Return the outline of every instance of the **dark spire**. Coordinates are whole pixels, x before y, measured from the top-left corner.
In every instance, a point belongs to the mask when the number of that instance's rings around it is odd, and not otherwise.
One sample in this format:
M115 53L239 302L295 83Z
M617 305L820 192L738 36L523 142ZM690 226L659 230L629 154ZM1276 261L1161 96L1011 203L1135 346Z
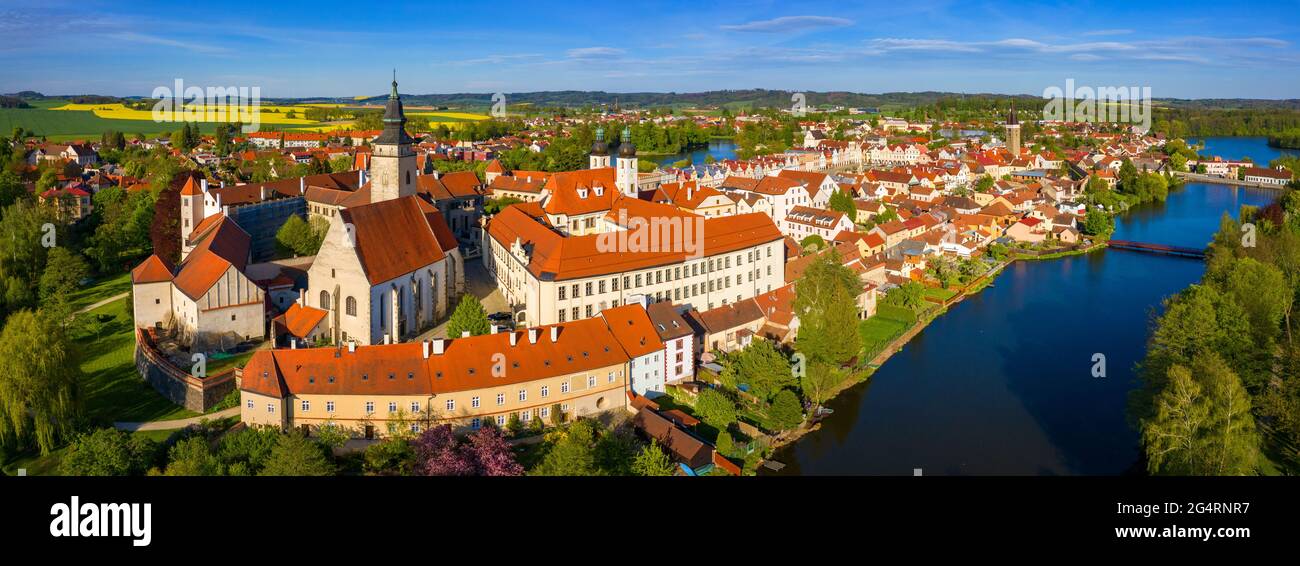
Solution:
M619 157L627 158L636 157L636 147L630 140L630 128L625 126L622 132L621 141L619 147Z
M1014 98L1011 102L1010 111L1007 122L1007 125L1018 125L1018 122L1016 114Z
M604 140L604 133L603 126L596 129L594 142L591 149L591 154L597 156L604 156L608 154L608 145Z
M383 132L372 142L376 144L408 144L413 143L413 139L408 136L404 129L406 122L402 103L398 94L394 68L394 75L391 94L386 104L382 120L383 124Z

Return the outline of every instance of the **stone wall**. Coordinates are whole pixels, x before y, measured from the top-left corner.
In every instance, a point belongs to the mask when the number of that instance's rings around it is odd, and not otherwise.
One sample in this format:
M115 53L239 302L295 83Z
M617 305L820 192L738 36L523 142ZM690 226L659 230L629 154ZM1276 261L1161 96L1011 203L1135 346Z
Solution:
M142 378L161 394L173 402L195 412L204 413L222 401L236 386L235 373L233 369L205 378L196 377L177 368L154 349L149 330L136 328L136 339L135 362L138 371Z

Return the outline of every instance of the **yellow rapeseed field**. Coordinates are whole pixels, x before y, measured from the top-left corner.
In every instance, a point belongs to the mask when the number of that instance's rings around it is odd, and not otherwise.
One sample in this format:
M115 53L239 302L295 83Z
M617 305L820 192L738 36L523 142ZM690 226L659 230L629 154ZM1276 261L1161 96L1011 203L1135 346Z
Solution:
M150 121L154 119L152 108L140 110L128 108L121 103L107 104L78 104L70 103L50 110L81 111L91 111L98 117L108 119L137 120L146 120ZM287 112L294 111L300 114L308 107L290 106L273 106L263 105L258 108L260 122L266 124L303 125L312 125L318 123L304 118L286 118ZM232 106L225 115L229 118L225 121L235 121L242 109ZM200 112L200 117L207 114L205 107L198 105L186 106ZM171 121L180 121L183 117L182 111L176 111ZM221 107L212 107L211 111L214 116L220 116Z

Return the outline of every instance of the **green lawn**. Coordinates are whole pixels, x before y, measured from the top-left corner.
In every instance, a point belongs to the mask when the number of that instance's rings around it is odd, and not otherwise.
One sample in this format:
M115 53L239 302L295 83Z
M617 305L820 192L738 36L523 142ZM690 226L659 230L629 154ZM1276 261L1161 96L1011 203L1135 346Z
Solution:
M198 415L173 403L158 393L140 378L134 364L134 331L127 300L122 299L90 311L90 315L98 315L103 319L101 332L97 338L92 332L76 338L83 357L82 369L85 374L83 385L86 415L93 423L108 424L118 421L137 422L186 418Z
M130 287L130 273L122 273L117 275L99 278L89 285L74 292L70 298L70 305L74 312L101 300L129 291Z
M909 323L898 320L877 315L860 322L858 331L864 352L868 358L874 357L892 341L902 334L910 327Z
M956 295L956 290L948 289L926 287L925 292L925 296L934 298L939 300L944 301Z

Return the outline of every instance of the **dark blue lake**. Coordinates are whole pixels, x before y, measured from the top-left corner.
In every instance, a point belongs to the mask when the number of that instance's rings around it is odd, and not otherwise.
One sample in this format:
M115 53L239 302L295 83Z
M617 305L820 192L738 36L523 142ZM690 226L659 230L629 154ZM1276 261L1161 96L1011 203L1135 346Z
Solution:
M704 164L706 159L710 155L717 161L736 158L736 144L731 139L712 139L707 148L700 148L690 151L671 155L659 156L647 156L646 159L651 159L661 164L670 165L683 159L690 159L692 164Z
M1017 262L998 277L994 285L950 308L884 364L868 382L846 391L828 405L836 411L817 431L778 452L773 458L788 465L782 474L850 474L911 475L916 467L926 475L1047 475L1124 473L1137 462L1137 435L1125 419L1126 393L1135 386L1134 366L1144 354L1152 317L1164 297L1178 292L1202 276L1201 261L1106 249L1085 256L1034 262ZM1172 194L1167 202L1134 209L1117 223L1116 238L1202 248L1211 239L1224 210L1234 214L1242 204L1265 205L1277 197L1275 191L1193 183ZM1106 356L1107 378L1093 378L1091 370L1096 352Z

